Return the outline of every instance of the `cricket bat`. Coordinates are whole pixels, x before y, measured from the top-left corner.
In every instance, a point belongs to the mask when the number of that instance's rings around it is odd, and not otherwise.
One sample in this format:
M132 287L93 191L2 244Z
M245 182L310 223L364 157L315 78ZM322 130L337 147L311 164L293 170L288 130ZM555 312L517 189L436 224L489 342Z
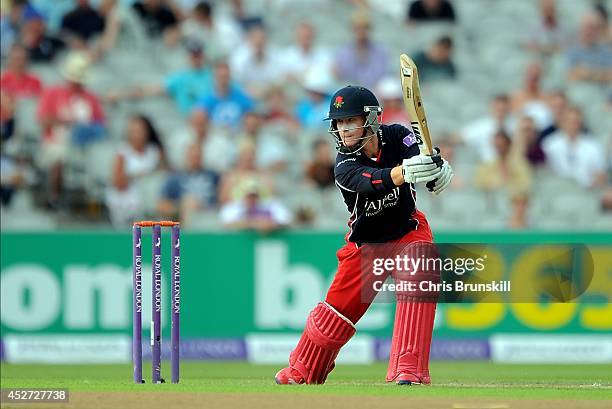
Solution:
M421 154L431 155L433 152L433 148L424 108L421 97L419 84L418 71L415 63L407 54L400 54L400 74L404 104L411 122L411 126L419 147Z

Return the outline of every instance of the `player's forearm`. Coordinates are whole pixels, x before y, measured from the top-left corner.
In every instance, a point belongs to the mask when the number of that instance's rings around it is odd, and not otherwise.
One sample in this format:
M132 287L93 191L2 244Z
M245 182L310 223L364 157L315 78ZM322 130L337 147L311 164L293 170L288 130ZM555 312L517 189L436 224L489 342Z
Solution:
M405 182L402 170L402 166L400 165L393 168L392 167L391 173L391 177L393 181L393 182L396 186L400 186L404 184Z

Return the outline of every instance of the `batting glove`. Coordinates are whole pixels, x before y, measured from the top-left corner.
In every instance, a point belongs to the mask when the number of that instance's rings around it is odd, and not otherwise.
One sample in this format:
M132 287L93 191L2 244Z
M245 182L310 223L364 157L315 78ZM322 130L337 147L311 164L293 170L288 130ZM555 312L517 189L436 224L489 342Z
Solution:
M442 164L442 158L438 155L425 155L421 154L407 159L404 159L402 163L402 173L404 177L404 181L407 183L412 183L429 182L439 177Z

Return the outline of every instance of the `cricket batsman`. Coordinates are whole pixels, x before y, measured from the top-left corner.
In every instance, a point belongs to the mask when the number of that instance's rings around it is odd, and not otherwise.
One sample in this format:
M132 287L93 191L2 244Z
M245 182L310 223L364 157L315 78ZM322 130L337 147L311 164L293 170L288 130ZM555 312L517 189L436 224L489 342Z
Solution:
M335 360L340 350L355 334L355 325L365 313L376 296L376 292L363 291L363 287L368 284L361 272L363 251L369 244L377 243L401 244L409 256L419 257L434 240L426 216L416 208L415 183L425 183L432 194L438 194L448 186L453 176L451 166L441 157L438 148L430 154L421 153L419 135L399 124L381 125L382 108L374 94L364 87L350 85L337 91L332 97L327 119L330 123L329 132L336 140L338 152L335 167L335 182L342 194L350 215L348 223L349 231L345 237L346 244L337 252L338 270L324 300L309 313L303 334L289 357L289 366L279 371L274 378L278 384L323 384L334 367ZM436 303L429 295L416 293L406 296L396 292L396 311L389 364L386 380L402 385L431 383L428 366ZM432 271L415 271L410 280L424 280L432 275Z

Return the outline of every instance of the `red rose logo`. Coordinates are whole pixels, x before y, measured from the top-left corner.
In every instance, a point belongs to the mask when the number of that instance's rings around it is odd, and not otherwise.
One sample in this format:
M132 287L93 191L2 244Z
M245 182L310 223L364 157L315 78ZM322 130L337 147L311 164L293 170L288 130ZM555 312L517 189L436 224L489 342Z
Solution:
M341 96L337 96L334 103L334 107L337 109L339 109L344 103L343 97Z

